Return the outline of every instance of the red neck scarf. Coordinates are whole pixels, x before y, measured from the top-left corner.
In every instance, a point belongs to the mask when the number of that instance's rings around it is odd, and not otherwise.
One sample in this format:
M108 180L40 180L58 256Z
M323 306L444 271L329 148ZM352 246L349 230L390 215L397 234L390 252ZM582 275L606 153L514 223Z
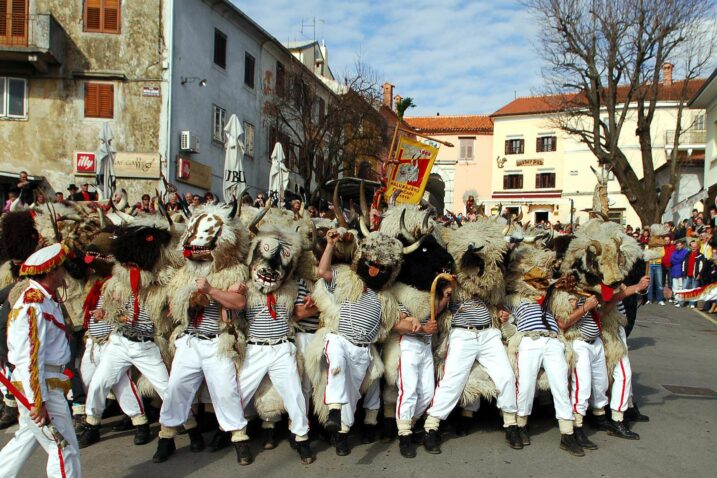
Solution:
M130 280L130 284L132 292L134 298L133 309L132 325L135 325L139 317L140 309L139 300L140 294L141 278L140 269L135 266L129 266Z
M277 320L276 302L276 298L274 294L275 293L271 293L267 294L267 306L270 314L274 320Z
M83 304L83 328L88 329L91 316L91 312L95 309L100 299L102 286L106 282L106 278L104 278L96 281L90 290Z

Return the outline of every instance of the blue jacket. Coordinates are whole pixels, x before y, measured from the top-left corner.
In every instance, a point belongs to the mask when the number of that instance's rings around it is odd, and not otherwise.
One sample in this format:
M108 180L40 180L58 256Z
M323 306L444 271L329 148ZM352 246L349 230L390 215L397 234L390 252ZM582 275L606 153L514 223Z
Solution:
M680 250L676 249L672 253L670 261L671 263L670 272L671 278L680 278L684 276L683 269L683 263L687 257L689 253L689 249L685 248Z

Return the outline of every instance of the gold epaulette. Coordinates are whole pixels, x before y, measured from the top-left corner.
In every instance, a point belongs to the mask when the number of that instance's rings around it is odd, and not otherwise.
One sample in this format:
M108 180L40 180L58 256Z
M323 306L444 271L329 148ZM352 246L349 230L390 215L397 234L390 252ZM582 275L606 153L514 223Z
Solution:
M23 302L26 304L39 303L43 303L45 296L41 291L37 289L32 288L27 290L24 294L23 298Z

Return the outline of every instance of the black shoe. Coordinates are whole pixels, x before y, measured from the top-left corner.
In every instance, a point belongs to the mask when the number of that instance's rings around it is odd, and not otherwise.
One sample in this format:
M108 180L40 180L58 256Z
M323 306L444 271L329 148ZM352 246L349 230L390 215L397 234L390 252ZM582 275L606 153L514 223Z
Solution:
M306 441L297 442L297 447L301 460L303 464L310 464L315 461L315 457L311 449L309 440L304 440Z
M149 424L144 424L136 426L134 438L134 445L143 445L149 443L151 440L151 436L150 431Z
M412 434L410 435L399 435L399 448L401 455L405 458L412 458L416 457L416 452L412 438Z
M130 430L134 428L134 426L130 417L125 415L122 420L113 426L112 429L113 432L119 432L126 431Z
M572 455L578 457L582 457L586 455L583 449L579 444L576 439L574 435L561 434L560 449L568 451Z
M216 452L228 446L231 442L231 432L225 432L221 430L217 430L213 437L208 446L208 450L211 452Z
M86 415L84 414L78 414L74 416L74 426L75 432L77 435L81 434L84 429L87 425L86 419Z
M289 433L288 440L291 449L297 451L299 450L299 446L295 436L293 433Z
M608 430L607 431L608 435L617 437L625 439L635 440L639 440L640 438L639 434L631 431L624 422L618 422L610 421Z
M341 428L341 409L330 409L327 421L324 427L328 432L333 433L338 433Z
M202 434L198 427L196 427L186 431L190 439L190 451L195 453L200 452L206 448L205 442L203 438Z
M100 441L100 425L91 425L87 424L84 428L81 434L78 438L78 443L80 448L84 448L89 446Z
M506 440L511 448L516 449L522 449L523 445L517 425L511 425L506 428Z
M423 443L425 438L426 433L424 429L422 427L418 429L414 427L411 434L412 440L414 444L419 445Z
M525 446L529 446L531 443L529 435L527 431L527 427L518 427L518 430L522 445Z
M574 427L574 431L573 435L579 446L584 449L593 450L597 450L598 446L590 440L589 440L585 434L583 427Z
M609 420L606 414L601 415L592 415L590 421L591 428L598 430L604 431L608 430L610 425Z
M263 450L271 450L276 448L278 443L276 436L276 432L275 428L267 428L263 429L262 436Z
M9 406L6 405L3 409L2 415L0 417L0 430L8 428L18 423L18 408Z
M397 435L397 424L395 418L384 417L382 423L381 431L380 435L380 439L382 443L390 443Z
M253 461L253 457L249 445L248 441L243 441L241 442L235 442L234 445L237 457L238 463L243 466L251 464Z
M161 463L167 461L172 454L176 451L176 447L175 442L173 438L159 438L158 443L157 449L152 459L154 463Z
M425 435L423 444L427 452L431 454L441 454L440 442L440 438L437 430L428 430Z
M364 424L363 427L361 440L363 444L368 444L372 443L376 441L378 425Z
M469 435L470 428L472 421L472 417L460 416L456 422L455 428L455 432L457 436L462 437Z
M627 409L624 414L624 420L631 422L649 422L649 417L640 413L639 409L636 404L632 407Z
M348 439L348 433L339 433L341 432L335 434L335 451L338 456L346 456L350 454L350 449Z

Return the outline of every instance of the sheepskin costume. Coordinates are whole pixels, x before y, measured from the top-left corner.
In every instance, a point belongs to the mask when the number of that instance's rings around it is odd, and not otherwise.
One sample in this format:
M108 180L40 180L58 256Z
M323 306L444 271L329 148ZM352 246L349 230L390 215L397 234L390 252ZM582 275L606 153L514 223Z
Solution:
M367 285L362 277L365 273L364 269L368 263L379 264L383 267L380 273L385 274L383 287L377 291L381 305L381 323L375 343L383 343L399 318L398 303L389 290L400 271L403 247L400 241L376 231L359 241L350 266L341 264L334 266L340 279L337 284L333 294L329 292L326 284L322 278L317 281L313 297L321 312L320 326L306 352L306 366L313 388L313 399L315 411L321 423L325 423L328 417L329 410L323 400L326 384L327 365L324 354L325 339L327 334L338 330L341 304L345 302L358 302ZM374 344L371 344L371 361L361 387L361 392L365 393L374 381L380 379L384 372L384 366Z

